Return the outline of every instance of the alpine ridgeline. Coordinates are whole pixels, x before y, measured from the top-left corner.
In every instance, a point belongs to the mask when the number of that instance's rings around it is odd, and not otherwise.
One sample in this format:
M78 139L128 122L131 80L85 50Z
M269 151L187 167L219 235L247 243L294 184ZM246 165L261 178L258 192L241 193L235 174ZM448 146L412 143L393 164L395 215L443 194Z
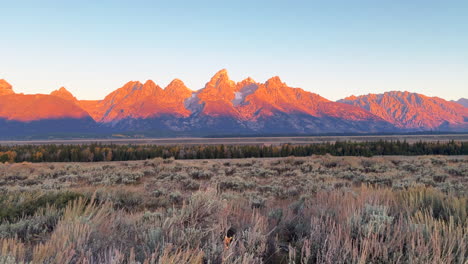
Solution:
M49 95L41 94L32 95L16 94L6 80L0 80L0 138L72 134L72 135L128 132L146 134L154 136L212 136L340 133L368 133L426 131L468 131L468 109L461 104L419 94L406 92L391 92L350 97L334 102L303 89L290 87L277 76L271 78L264 83L259 83L249 77L238 83L230 79L227 71L223 69L215 74L201 90L192 91L179 79L174 80L164 89L150 80L144 82L131 81L108 95L102 100L79 100L63 87Z

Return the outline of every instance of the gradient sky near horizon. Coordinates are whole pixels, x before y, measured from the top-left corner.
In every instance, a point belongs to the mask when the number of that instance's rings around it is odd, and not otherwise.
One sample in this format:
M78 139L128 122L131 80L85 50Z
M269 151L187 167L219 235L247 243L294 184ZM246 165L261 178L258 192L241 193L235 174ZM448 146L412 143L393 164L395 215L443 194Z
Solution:
M99 99L131 80L145 81L150 78L163 87L175 78L180 78L193 90L200 89L218 69L226 68L232 80L239 81L249 76L260 82L277 75L289 85L317 93L331 100L337 100L352 94L357 95L395 90L405 90L452 100L468 96L468 1L374 0L336 1L252 1L105 1L0 1L0 77L11 83L16 92L29 93L47 93L64 86L80 99Z

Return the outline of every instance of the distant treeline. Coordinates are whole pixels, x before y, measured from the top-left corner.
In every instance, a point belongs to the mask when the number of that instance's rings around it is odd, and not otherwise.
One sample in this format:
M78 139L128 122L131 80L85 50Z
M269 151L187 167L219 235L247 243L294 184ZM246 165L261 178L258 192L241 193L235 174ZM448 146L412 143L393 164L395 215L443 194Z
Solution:
M344 141L332 143L321 143L305 145L293 145L289 144L275 145L178 145L171 146L147 145L86 144L82 145L32 145L0 146L0 162L88 162L111 161L143 160L155 158L196 159L254 158L271 157L305 156L330 154L336 156L363 156L386 155L468 155L468 142L423 142L409 143L405 141L390 141L358 142Z

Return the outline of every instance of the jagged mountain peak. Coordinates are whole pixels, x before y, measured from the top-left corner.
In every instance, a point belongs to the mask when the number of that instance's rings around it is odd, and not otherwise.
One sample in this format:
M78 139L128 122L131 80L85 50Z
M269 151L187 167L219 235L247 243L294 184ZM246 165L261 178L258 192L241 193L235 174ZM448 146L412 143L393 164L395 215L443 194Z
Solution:
M338 101L360 107L376 115L400 128L425 130L430 129L436 129L442 126L447 129L466 126L466 122L468 115L468 111L458 104L444 100L438 97L431 97L416 93L412 93L407 91L391 91L380 94L372 94L350 97Z
M205 89L214 89L221 90L228 89L228 90L232 89L235 85L234 81L230 80L228 73L226 69L222 69L215 74L205 86Z
M75 101L77 100L76 97L74 97L72 93L68 91L65 87L62 87L57 90L54 90L54 91L50 93L50 95L59 97L66 100Z
M0 79L0 95L4 95L15 94L15 93L12 88L12 85L7 82L6 80L2 79Z
M62 86L63 87L61 87L57 90L55 91L64 92L69 92L66 88Z
M248 77L243 80L237 83L237 85L239 89L246 86L253 84L258 84L253 78L249 77Z
M461 98L455 101L451 101L457 103L463 106L468 108L468 99L466 98Z
M249 77L237 83L236 86L235 98L232 100L233 106L237 106L244 103L247 96L248 96L254 93L258 88L260 84L250 77Z
M369 99L376 99L381 100L382 98L389 97L404 99L415 98L421 97L422 98L429 98L429 97L422 94L410 92L408 91L402 91L394 90L392 91L388 91L381 93L371 93L363 95L352 95L340 100L341 101L345 100L349 100L364 99L362 98Z
M206 108L210 109L216 112L222 108L230 107L228 103L234 99L234 94L236 90L236 84L234 81L230 80L226 69L222 69L215 74L205 86L198 94L198 96L202 102L208 102L221 101L226 102L221 105L213 106L207 105ZM225 109L221 110L224 111Z
M143 94L148 95L155 95L161 93L163 89L153 81L152 80L148 80L143 84L142 89L145 93Z
M118 89L112 93L110 95L127 98L127 97L132 95L139 96L150 96L155 95L162 91L162 88L153 81L151 80L147 80L144 84L139 81L131 81L127 82L124 86Z
M215 73L216 74L212 77L215 78L225 78L229 79L228 73L227 69L224 68Z
M282 81L279 76L274 76L272 77L266 81L265 86L268 88L280 88L286 86L286 83L282 82Z
M354 95L352 95L347 97L346 97L342 100L354 100L358 99L358 97Z
M417 93L412 93L408 91L404 91L394 90L392 91L388 91L383 94L387 94L392 95L402 96L406 96L410 94L415 94Z
M185 83L181 80L177 78L173 79L168 85L168 87L171 86L185 86Z
M131 80L133 81L129 81L122 86L122 88L128 88L141 87L143 84L139 81L135 81Z
M188 88L182 80L178 79L174 79L166 86L164 90L168 95L173 96L177 96L186 97L187 95L189 96L191 95L193 91Z
M152 80L148 80L143 84L138 81L131 81L127 83L122 87L116 90L101 100L95 103L91 102L82 102L80 105L86 109L93 117L97 121L107 123L117 123L122 120L154 118L164 115L181 116L186 116L190 113L183 105L184 100L192 95L192 91L187 88L181 80L174 79L164 90Z
M146 81L143 86L150 87L155 87L157 86L155 82L154 81L149 79L149 80Z
M220 131L231 133L303 133L378 132L405 131L437 129L445 131L468 131L468 109L454 102L448 102L440 98L404 91L391 91L386 93L351 96L337 102L332 101L300 88L290 87L277 76L272 77L265 82L260 83L249 77L239 82L235 82L230 79L226 69L222 69L215 74L203 88L195 92L186 87L183 81L175 78L163 89L150 79L143 83L136 81L130 81L108 95L103 100L77 101L69 91L62 87L48 95L16 95L0 97L0 119L27 121L51 118L89 118L89 115L103 127L117 131L177 131L185 133L204 133L215 134ZM5 80L0 80L0 92L13 93L11 86ZM28 104L28 107L17 107L19 103ZM21 112L28 113L24 116L17 116Z

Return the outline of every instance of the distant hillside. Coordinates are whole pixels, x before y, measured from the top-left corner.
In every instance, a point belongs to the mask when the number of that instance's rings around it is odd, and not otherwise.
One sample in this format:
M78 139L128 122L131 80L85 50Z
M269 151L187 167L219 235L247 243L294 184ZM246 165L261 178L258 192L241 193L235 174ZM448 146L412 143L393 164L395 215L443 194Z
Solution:
M429 97L421 94L406 92L393 91L380 94L371 94L360 96L351 96L339 101L348 104L360 107L378 116L399 128L404 129L423 130L438 130L465 131L468 127L468 109L456 103L447 101L437 97Z
M468 99L464 98L460 98L460 99L456 101L451 101L454 102L455 102L462 105L466 107L468 107Z

